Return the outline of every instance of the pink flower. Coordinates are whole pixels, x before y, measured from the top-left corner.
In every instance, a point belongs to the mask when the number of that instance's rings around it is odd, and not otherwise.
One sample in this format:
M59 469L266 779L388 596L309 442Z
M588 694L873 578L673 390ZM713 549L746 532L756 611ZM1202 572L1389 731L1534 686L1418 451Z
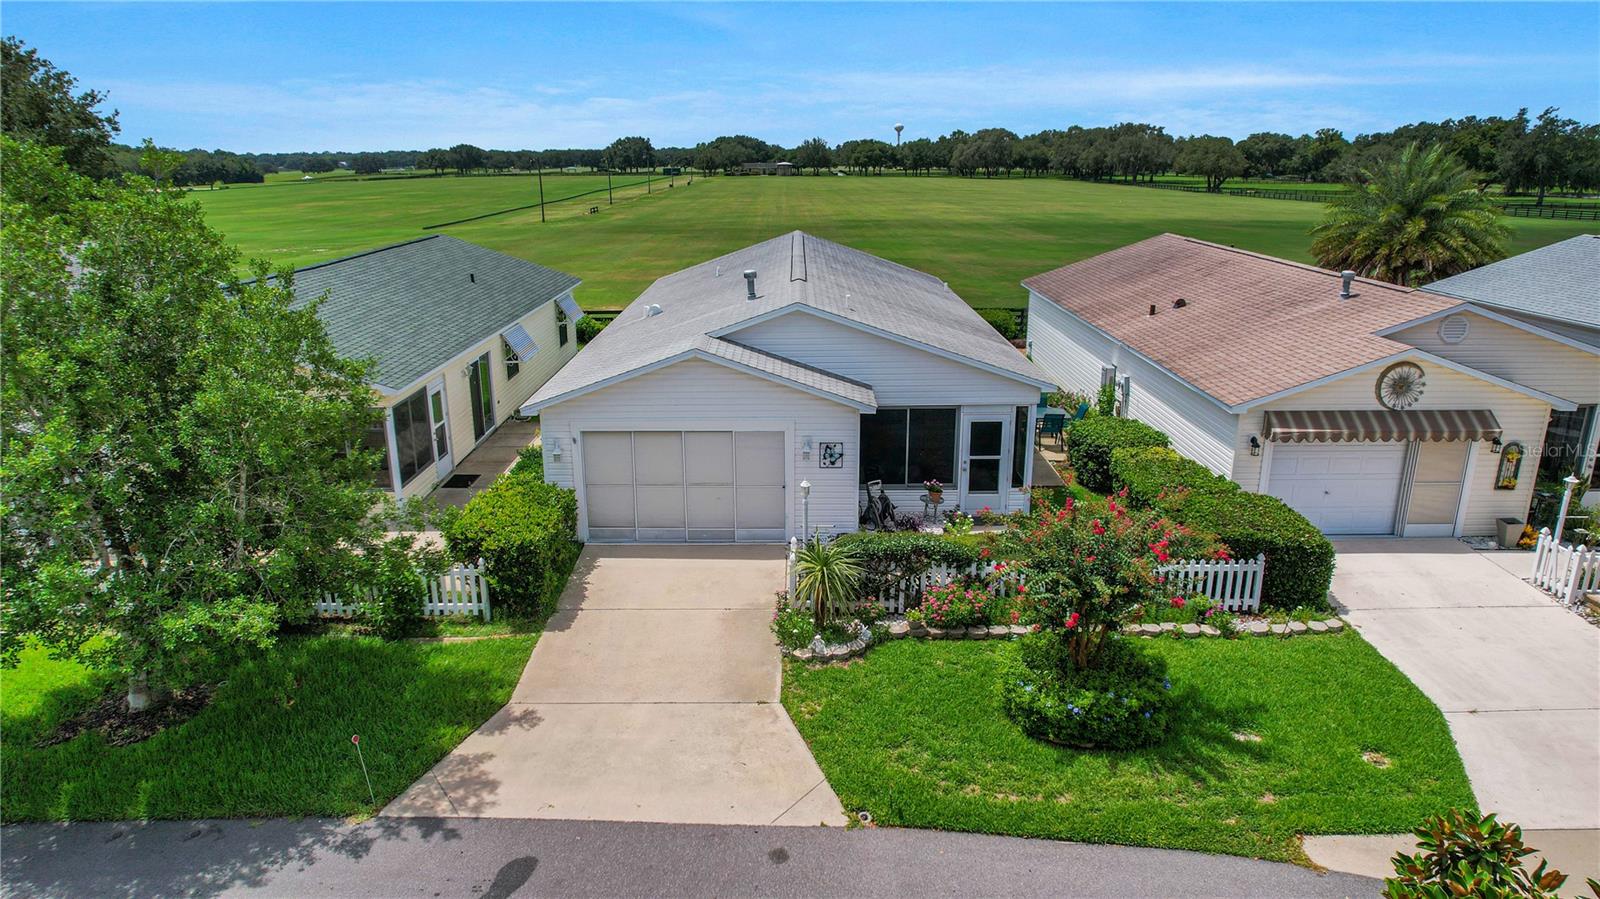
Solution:
M1027 588L1025 583L1019 583L1016 588L1017 592L1020 594L1026 593Z
M1064 625L1066 629L1071 630L1077 627L1080 617L1078 612L1073 612L1067 620Z
M1173 596L1170 601L1171 606L1175 608L1183 608L1186 604L1186 600L1180 596Z
M980 551L980 558L988 558L991 554L991 550L987 547L983 547Z
M1095 535L1102 535L1106 533L1106 529L1099 519L1096 519L1091 522L1091 529Z
M1010 616L1012 624L1017 624L1020 620L1020 612L1016 610L1012 610Z

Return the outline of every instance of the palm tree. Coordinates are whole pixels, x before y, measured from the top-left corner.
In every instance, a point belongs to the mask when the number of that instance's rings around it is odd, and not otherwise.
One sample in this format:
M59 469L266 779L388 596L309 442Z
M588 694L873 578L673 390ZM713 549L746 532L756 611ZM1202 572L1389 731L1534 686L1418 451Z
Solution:
M823 542L814 536L796 552L796 598L811 605L816 629L820 632L830 620L842 617L855 597L855 591L861 577L860 559L854 549L844 544Z
M1423 150L1413 142L1397 158L1362 170L1348 192L1331 201L1324 222L1312 229L1312 251L1320 264L1328 268L1353 270L1366 277L1414 286L1459 273L1505 257L1504 243L1511 233L1488 197L1476 189L1468 167L1437 144Z

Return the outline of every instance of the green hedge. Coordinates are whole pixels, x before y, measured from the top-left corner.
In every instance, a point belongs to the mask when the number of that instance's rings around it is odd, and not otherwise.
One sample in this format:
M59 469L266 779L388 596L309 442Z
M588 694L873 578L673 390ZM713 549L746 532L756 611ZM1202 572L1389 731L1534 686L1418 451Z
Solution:
M1137 420L1101 415L1093 415L1075 423L1066 433L1067 452L1078 482L1086 488L1102 494L1112 492L1111 468L1112 454L1116 449L1158 446L1165 447L1170 444L1167 435Z
M1334 549L1330 541L1302 515L1276 497L1240 490L1212 492L1192 492L1164 507L1171 518L1191 528L1214 534L1238 558L1253 558L1260 553L1266 556L1263 602L1288 609L1302 605L1315 608L1325 607L1334 567Z
M576 503L574 491L548 484L530 470L517 470L504 475L490 487L473 497L458 515L444 526L445 542L453 558L466 560L485 559L492 608L528 616L555 602L565 584L581 547L576 538Z
M1129 500L1140 507L1158 506L1169 497L1177 496L1180 491L1197 492L1236 492L1241 488L1233 481L1215 474L1208 468L1166 447L1154 446L1135 448L1120 448L1113 451L1110 467L1112 489L1119 492L1126 489Z
M976 309L980 316L1007 340L1014 340L1020 338L1022 334L1018 326L1017 317L1013 310L997 308Z
M861 597L880 595L888 587L902 580L919 575L934 565L941 564L955 568L965 567L979 561L981 548L993 542L993 535L968 534L959 536L912 532L878 532L862 531L843 534L834 541L852 548L859 558L863 573L859 586Z

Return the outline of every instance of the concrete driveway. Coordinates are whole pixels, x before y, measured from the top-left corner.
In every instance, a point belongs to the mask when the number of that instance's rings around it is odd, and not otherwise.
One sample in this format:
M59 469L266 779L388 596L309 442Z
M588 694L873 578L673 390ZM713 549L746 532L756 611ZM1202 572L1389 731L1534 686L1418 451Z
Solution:
M1600 869L1600 740L1600 631L1520 579L1531 565L1530 553L1478 553L1455 539L1348 539L1335 541L1338 554L1332 592L1349 622L1437 704L1447 718L1481 808L1532 831L1590 831L1553 835L1545 841L1573 840L1590 847L1591 873ZM1529 843L1541 847L1539 835L1529 834Z
M779 702L781 660L770 630L774 594L784 583L784 549L766 546L587 546L551 620L535 648L510 703L382 812L392 816L555 818L713 824L844 824L839 801Z

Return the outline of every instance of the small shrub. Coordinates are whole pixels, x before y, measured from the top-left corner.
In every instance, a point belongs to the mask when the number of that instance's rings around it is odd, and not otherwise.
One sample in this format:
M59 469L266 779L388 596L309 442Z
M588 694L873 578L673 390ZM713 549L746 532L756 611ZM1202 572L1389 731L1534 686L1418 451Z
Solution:
M362 559L362 574L357 582L369 589L358 594L359 622L364 629L385 639L395 639L411 633L423 617L423 602L427 588L424 578L435 577L445 569L444 554L431 548L414 549L410 537L393 537L372 547Z
M517 459L510 470L512 474L524 475L542 480L544 479L544 461L541 447L537 445L529 445L520 451Z
M966 536L972 533L974 526L974 518L956 508L946 515L946 521L943 527L943 534L950 536Z
M591 341L606 327L606 322L602 322L591 315L585 315L577 321L575 328L580 345Z
M1331 542L1307 519L1276 497L1239 490L1213 493L1193 493L1164 505L1171 518L1198 532L1214 534L1234 558L1252 558L1261 553L1267 559L1262 591L1263 601L1285 608L1304 606L1313 609L1326 609L1335 556Z
M1166 447L1170 442L1165 434L1139 421L1102 415L1095 415L1078 422L1066 433L1067 452L1079 483L1090 490L1104 494L1112 491L1111 468L1112 455L1117 449L1147 447Z
M1074 667L1062 643L1045 633L1027 635L1017 642L1014 655L1002 663L999 690L1003 709L1030 737L1077 748L1135 749L1161 743L1169 730L1171 714L1171 686L1164 660L1143 653L1129 641L1114 635L1108 640L1097 667L1084 669Z
M1528 897L1532 899L1555 896L1567 877L1541 860L1537 868L1529 870L1522 860L1536 851L1523 843L1520 826L1500 824L1492 813L1480 819L1452 809L1448 814L1431 816L1415 831L1421 852L1414 854L1399 853L1391 860L1397 876L1386 879L1384 895L1390 899L1446 899L1450 897Z
M924 620L930 627L956 628L988 623L992 607L1001 604L984 583L967 578L961 578L946 584L933 585L923 592L920 607Z
M807 611L794 605L787 591L778 591L777 596L777 606L773 616L772 629L780 645L790 650L804 647L810 643L815 632L811 618Z
M858 553L851 545L825 541L814 537L799 548L795 556L797 597L811 606L816 629L822 630L830 623L846 617L859 595L856 591L860 583L862 571Z
M997 308L986 308L976 310L980 316L989 324L1004 338L1008 340L1015 340L1020 338L1022 334L1017 321L1017 316L1012 310Z
M581 547L576 538L576 493L544 482L527 472L512 471L469 500L460 514L444 525L443 534L451 556L464 560L484 559L492 604L501 609L517 614L533 614L555 601L565 584Z
M1106 383L1101 386L1097 394L1096 403L1096 411L1099 415L1110 417L1116 415L1117 399L1117 389L1114 383Z
M1112 451L1110 469L1112 491L1126 491L1126 497L1134 505L1147 508L1160 505L1170 497L1176 497L1181 492L1236 492L1241 488L1233 481L1215 474L1203 465L1163 446L1120 447Z

